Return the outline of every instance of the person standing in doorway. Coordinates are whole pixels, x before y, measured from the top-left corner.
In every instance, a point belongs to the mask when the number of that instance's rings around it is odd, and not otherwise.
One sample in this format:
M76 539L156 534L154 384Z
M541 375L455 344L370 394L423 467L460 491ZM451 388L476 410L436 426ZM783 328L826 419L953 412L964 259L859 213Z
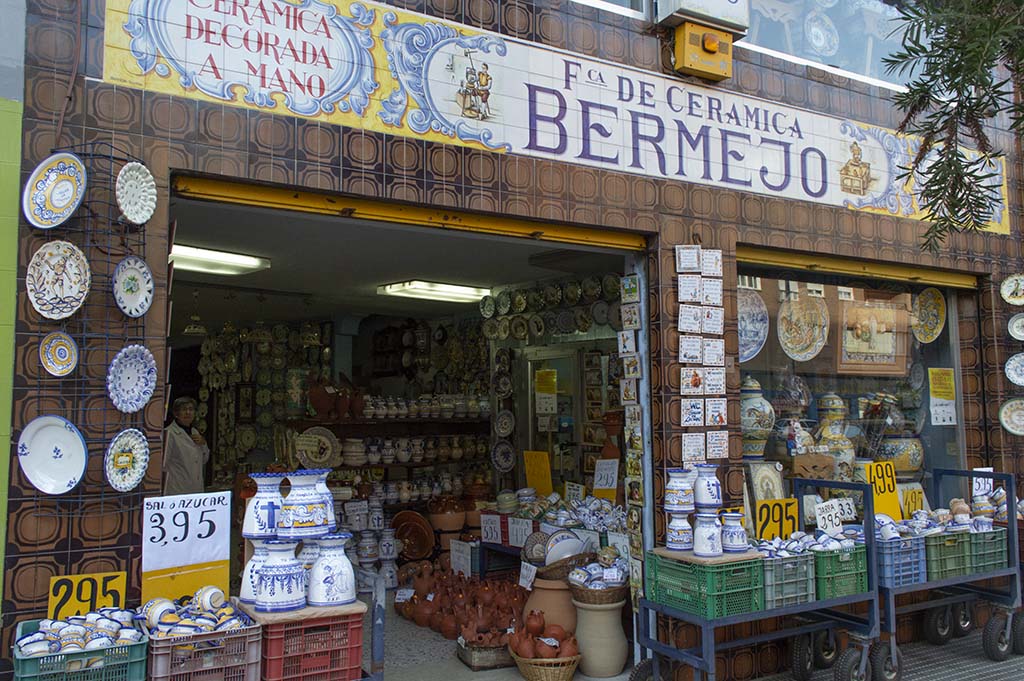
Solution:
M202 434L193 425L196 414L196 401L190 397L179 397L172 405L173 421L166 427L166 443L163 461L163 487L165 495L174 495L200 493L204 491L204 467L209 458L210 450Z

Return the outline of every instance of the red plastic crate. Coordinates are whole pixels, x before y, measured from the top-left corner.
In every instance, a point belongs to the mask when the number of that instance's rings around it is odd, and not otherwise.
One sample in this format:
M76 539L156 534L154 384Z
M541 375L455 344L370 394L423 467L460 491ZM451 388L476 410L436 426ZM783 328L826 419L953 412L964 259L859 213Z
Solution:
M346 681L360 679L362 675L363 614L352 614L279 624L267 624L263 626L262 667L262 681Z

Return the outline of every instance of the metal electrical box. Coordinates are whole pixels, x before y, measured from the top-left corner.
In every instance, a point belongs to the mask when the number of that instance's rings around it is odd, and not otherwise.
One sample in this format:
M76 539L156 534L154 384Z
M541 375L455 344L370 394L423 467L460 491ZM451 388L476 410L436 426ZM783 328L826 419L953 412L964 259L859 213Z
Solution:
M733 49L733 38L731 33L689 22L685 22L675 29L675 69L682 73L716 81L732 77Z

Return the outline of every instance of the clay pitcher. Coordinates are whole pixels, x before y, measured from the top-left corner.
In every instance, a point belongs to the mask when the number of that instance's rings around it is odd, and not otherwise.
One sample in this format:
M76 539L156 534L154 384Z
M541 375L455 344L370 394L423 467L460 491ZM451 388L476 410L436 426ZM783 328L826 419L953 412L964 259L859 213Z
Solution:
M443 616L441 627L441 634L448 640L453 640L458 637L459 629L454 614L449 612Z
M534 610L543 612L543 620L547 623L560 624L568 634L576 631L576 609L573 605L570 591L567 583L559 580L549 580L537 578L534 583L533 591L524 607L524 612L529 613Z
M529 659L536 658L535 639L531 636L527 635L520 640L518 656Z
M492 615L489 611L485 611L483 604L478 604L476 617L477 621L477 630L481 632L488 631L492 625Z
M542 635L545 627L545 619L543 611L531 610L527 616L525 626L527 632L534 637Z
M433 568L430 564L426 564L421 570L419 574L414 579L414 585L415 593L421 598L425 598L433 589L435 581L433 574Z
M477 601L486 607L490 607L494 601L495 595L490 585L485 583L477 590Z
M425 627L429 625L434 609L433 603L424 599L418 602L414 611L414 621L418 626Z
M435 603L434 611L430 619L430 628L436 632L440 632L444 616L444 612Z
M578 643L575 637L570 637L560 645L560 657L572 657L579 654L579 650Z

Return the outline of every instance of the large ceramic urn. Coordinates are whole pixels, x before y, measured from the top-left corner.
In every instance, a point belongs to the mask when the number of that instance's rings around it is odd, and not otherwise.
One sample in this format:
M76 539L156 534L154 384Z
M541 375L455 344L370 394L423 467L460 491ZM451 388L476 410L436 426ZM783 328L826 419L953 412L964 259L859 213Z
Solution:
M344 531L333 534L325 535L319 539L319 554L309 573L309 606L334 606L347 604L353 602L356 596L356 583L354 570L345 553L345 544L351 537L350 533Z
M852 442L845 434L846 425L845 420L849 410L841 397L834 393L827 393L820 397L817 402L820 425L816 435L816 441L819 446L826 446L834 461L834 480L848 482L853 481L854 467L856 451Z
M267 540L264 544L268 554L264 562L258 569L254 609L259 612L281 612L301 609L306 606L306 573L301 563L295 558L296 541L278 540Z
M289 493L283 500L281 512L278 521L278 537L284 539L303 539L327 534L329 525L328 510L324 497L317 489L317 481L319 477L319 470L299 470L286 475L292 487Z
M899 435L884 435L875 457L875 461L892 461L897 475L901 477L910 477L919 472L923 466L924 454L924 447L918 436L907 434Z
M614 603L601 605L584 603L573 600L572 604L577 608L577 624L575 633L582 656L579 668L583 675L593 678L606 678L620 675L628 657L629 647L622 625L622 610L625 604L625 600Z
M764 397L760 383L748 374L741 386L741 401L740 405L741 413L742 451L745 460L756 460L763 459L765 446L775 426L775 413L773 407Z
M241 532L243 537L249 539L272 539L277 537L277 524L280 517L283 502L279 489L285 474L281 473L253 473L249 475L256 482L257 489L256 494L247 500Z
M577 614L568 584L565 580L551 580L536 578L534 582L532 591L524 607L520 620L525 622L525 615L534 610L544 612L544 619L547 624L559 624L567 633L576 631Z

